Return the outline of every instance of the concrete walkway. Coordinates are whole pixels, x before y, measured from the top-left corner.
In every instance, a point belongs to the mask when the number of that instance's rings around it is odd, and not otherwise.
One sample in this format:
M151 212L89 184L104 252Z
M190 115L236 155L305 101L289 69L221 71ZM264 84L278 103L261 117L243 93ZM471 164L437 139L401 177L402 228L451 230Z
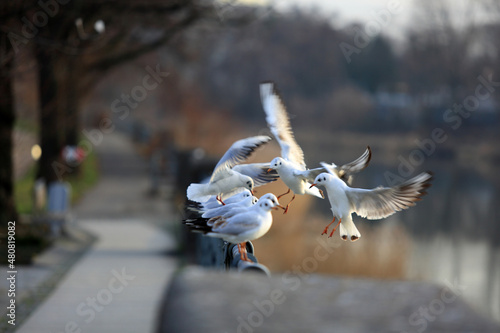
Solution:
M147 196L149 185L147 174L147 163L137 155L128 139L115 133L106 136L104 141L96 148L100 156L102 173L100 182L82 201L74 211L78 225L94 234L98 239L92 248L67 274L50 296L22 325L16 332L24 333L87 332L155 332L158 309L168 283L177 265L177 260L167 254L176 250L175 239L158 226L176 222L166 199L161 196L152 198Z

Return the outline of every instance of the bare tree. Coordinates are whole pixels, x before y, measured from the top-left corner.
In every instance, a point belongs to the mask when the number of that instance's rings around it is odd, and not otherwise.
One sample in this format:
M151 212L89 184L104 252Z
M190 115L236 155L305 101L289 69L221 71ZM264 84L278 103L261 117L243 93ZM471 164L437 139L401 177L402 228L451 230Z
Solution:
M443 0L437 1L419 1L414 4L415 10L413 20L413 28L409 34L407 52L403 55L404 67L406 77L417 91L428 90L435 90L445 85L450 91L451 99L456 100L460 98L461 89L477 76L471 73L471 54L477 49L478 35L481 31L480 27L485 24L484 18L486 14L485 5L491 0L470 1L472 0L456 1Z
M0 94L0 156L3 160L0 164L0 210L3 221L14 218L12 163L12 133L15 112L13 102L12 79L15 68L13 59L22 51L34 52L38 70L40 141L42 149L42 155L38 165L38 176L49 182L58 179L58 172L54 168L63 146L68 143L75 144L79 135L78 113L83 99L100 79L105 71L153 50L167 43L202 18L212 15L213 6L202 0L171 1L145 0L110 1L104 0L79 0L63 3L52 1L23 0L14 2L3 2L0 6L1 31L0 46Z
M13 68L13 57L11 45L7 39L7 36L2 34L0 38L0 131L0 168L0 223L5 224L9 221L17 220L17 212L16 212L13 192L14 190L12 178L13 178L12 135L15 117L13 94L12 74Z

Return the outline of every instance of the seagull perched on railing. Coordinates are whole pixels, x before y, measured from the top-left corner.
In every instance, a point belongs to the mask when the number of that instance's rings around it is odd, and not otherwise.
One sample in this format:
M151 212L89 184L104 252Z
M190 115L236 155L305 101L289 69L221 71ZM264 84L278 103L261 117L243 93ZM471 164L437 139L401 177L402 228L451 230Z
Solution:
M238 191L242 188L248 189L253 195L253 188L277 180L277 174L270 174L266 172L269 167L269 163L238 164L248 158L257 148L271 140L270 136L256 136L236 141L227 151L219 161L212 174L210 180L207 184L191 184L187 189L187 196L189 200L200 202L207 202L213 194L217 200L224 204L221 197L224 194L232 193Z
M242 212L228 217L224 216L220 216L209 219L204 219L186 220L182 222L194 231L206 234L207 236L219 238L231 243L238 244L238 249L242 259L243 260L249 261L246 252L246 242L254 240L259 238L266 234L271 227L272 221L271 209L277 209L280 207L267 196L262 196L256 204L248 208Z
M372 189L351 188L340 178L331 166L325 163L321 163L328 172L318 175L311 187L320 186L324 186L327 192L333 215L333 219L331 223L326 226L322 234L326 234L330 225L338 218L338 223L328 236L331 237L340 224L340 236L345 241L349 236L352 242L362 237L353 222L351 213L355 213L359 216L369 219L379 219L387 217L398 211L414 206L417 201L421 200L421 197L426 194L426 189L431 186L432 172L425 172L418 175L413 178L393 187L379 187Z
M209 209L205 210L199 210L198 213L202 215L200 217L188 219L183 220L183 222L189 222L195 224L200 221L204 224L203 220L209 219L206 224L208 225L212 225L214 220L216 220L222 217L227 218L231 217L238 214L245 212L251 207L256 204L260 200L268 199L272 201L275 206L284 209L280 204L276 196L272 193L267 193L259 199L254 196L246 198L240 201L231 203L226 203L226 205L221 205L216 208Z
M281 151L281 157L276 157L271 161L269 171L275 170L285 184L289 188L287 192L278 196L278 199L287 194L292 190L294 194L283 213L287 213L289 206L294 199L296 194L302 195L308 194L322 198L324 198L322 191L317 188L311 188L310 185L318 174L327 171L323 168L307 169L304 159L304 155L302 150L295 140L286 109L278 92L274 83L267 82L260 85L260 92L263 108L266 114L266 121L272 133L280 145ZM369 146L363 155L354 161L339 168L332 164L335 171L342 179L350 180L351 174L363 170L368 164L371 158L371 151Z
M187 208L195 212L202 214L206 211L224 206L216 198L212 195L208 201L202 203L194 201L189 201L187 204ZM230 204L239 202L248 198L253 197L252 193L247 189L242 189L241 192L234 194L223 199L225 204Z
M252 196L244 199L238 202L230 203L226 203L226 205L222 205L216 208L205 210L200 217L205 218L210 218L218 216L226 216L229 214L235 215L245 210L258 202L258 197Z
M240 201L219 206L219 207L207 210L202 213L202 218L211 218L219 216L228 217L241 213L257 203L260 199L254 196L243 199ZM261 197L261 199L268 199L272 201L275 206L285 209L279 205L279 202L276 196L272 193L268 193Z

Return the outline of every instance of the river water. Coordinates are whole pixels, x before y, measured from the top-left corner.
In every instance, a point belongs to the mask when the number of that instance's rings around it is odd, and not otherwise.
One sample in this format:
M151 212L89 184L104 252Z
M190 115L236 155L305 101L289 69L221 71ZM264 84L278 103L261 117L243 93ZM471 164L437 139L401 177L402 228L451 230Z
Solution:
M425 165L435 173L433 184L428 193L416 206L406 211L398 213L376 224L375 229L397 220L398 225L403 226L411 241L411 251L407 251L406 279L431 281L441 285L454 286L457 292L480 313L500 322L500 176L491 164L457 163L450 161L434 161L431 165ZM371 165L359 175L355 185L362 184L368 188L388 183L384 175L388 166Z

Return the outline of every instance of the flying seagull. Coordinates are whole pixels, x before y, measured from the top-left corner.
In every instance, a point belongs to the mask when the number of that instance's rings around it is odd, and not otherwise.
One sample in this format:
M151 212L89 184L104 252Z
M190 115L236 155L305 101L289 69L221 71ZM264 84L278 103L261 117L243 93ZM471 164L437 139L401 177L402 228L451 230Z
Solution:
M255 186L259 186L277 180L277 174L268 174L269 163L257 163L240 165L239 163L245 160L259 147L271 140L270 136L256 136L236 141L227 151L219 161L212 174L210 180L207 184L202 184L192 183L187 189L187 196L189 200L200 202L207 202L213 194L223 204L221 196L224 194L235 193L242 188L248 189L253 195L253 190Z
M342 180L338 176L331 166L325 163L321 163L328 172L318 175L311 187L320 186L324 186L327 192L333 215L333 221L325 227L322 234L326 234L330 225L338 218L338 223L328 236L331 237L340 224L340 237L345 241L349 236L351 241L358 240L361 236L352 219L352 213L356 213L358 216L369 219L381 219L389 216L398 211L414 206L426 193L426 189L431 186L430 182L433 176L432 172L424 172L400 184L393 187L379 187L372 189L351 188Z
M302 195L308 194L322 198L324 198L322 191L317 188L311 188L310 185L318 174L326 171L323 167L314 169L307 169L304 159L304 155L302 150L295 140L286 109L278 92L274 83L270 82L265 82L260 85L260 95L268 126L281 147L281 157L276 157L271 161L269 171L275 170L284 183L289 188L287 192L277 197L280 198L284 195L288 194L290 190L294 193L292 198L286 207L284 214L288 211L289 206L294 199L296 194ZM368 164L371 158L371 150L368 146L366 150L357 160L339 167L333 164L331 166L341 178L350 181L352 173L358 172L364 169Z

